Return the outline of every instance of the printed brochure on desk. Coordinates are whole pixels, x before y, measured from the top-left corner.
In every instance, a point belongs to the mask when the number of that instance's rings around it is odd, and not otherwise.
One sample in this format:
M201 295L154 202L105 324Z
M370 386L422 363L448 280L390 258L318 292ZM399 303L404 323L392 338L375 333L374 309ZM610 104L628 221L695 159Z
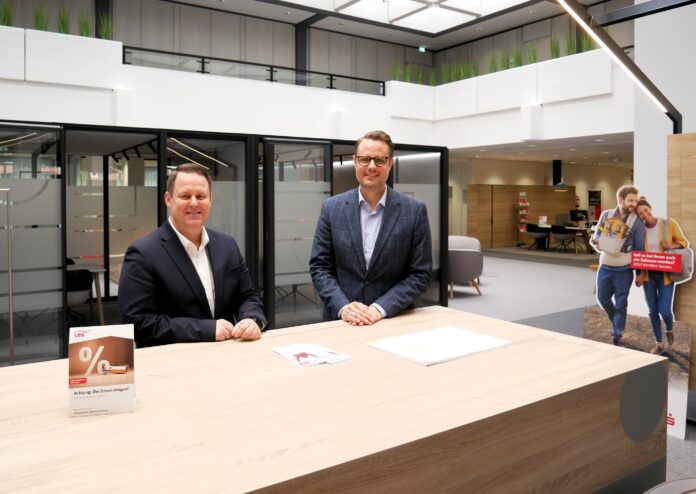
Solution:
M70 328L70 332L68 356L69 360L69 400L71 417L133 411L135 404L134 329L132 324L118 325Z

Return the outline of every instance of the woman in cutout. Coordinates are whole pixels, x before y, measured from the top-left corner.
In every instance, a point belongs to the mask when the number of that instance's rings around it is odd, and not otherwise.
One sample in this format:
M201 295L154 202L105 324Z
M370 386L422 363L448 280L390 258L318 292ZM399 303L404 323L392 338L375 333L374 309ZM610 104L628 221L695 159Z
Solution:
M667 349L663 341L662 328L660 316L665 324L665 337L667 346L671 346L674 341L673 324L674 316L672 311L675 285L669 272L642 270L635 279L636 286L643 287L651 324L655 338L655 346L650 352L654 354L661 354ZM661 218L653 216L651 206L645 197L641 196L637 202L636 211L639 218L645 225L645 250L649 252L663 252L668 249L687 248L689 243L684 236L679 224L671 218Z

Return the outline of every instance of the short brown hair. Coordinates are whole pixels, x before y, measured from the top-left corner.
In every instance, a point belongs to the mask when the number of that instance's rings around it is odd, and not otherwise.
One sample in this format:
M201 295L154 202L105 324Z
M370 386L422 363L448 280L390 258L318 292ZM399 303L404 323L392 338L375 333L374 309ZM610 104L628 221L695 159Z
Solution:
M616 194L617 200L618 202L620 199L624 199L630 194L634 194L638 195L639 193L638 189L633 185L623 185L618 189Z
M176 168L169 176L167 182L167 190L172 196L176 179L176 178L179 173L188 173L197 174L205 177L208 183L209 189L212 193L211 177L207 168L199 164L188 162L190 163L179 164Z
M359 145L362 141L362 140L366 139L384 142L388 146L389 150L389 157L393 157L394 145L392 141L390 136L385 132L380 130L375 130L373 131L367 132L364 136L357 140L355 144L354 153L357 154Z

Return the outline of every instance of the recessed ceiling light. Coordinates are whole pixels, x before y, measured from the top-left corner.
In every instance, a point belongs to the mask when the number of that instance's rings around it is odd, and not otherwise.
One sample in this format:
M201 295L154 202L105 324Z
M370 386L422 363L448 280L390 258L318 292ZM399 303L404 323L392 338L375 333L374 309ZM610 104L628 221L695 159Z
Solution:
M535 144L529 144L528 147L533 148L538 146Z
M594 142L605 142L605 139L600 138L596 138L595 140L594 138Z
M576 149L574 148L570 148L569 151L576 151Z
M578 162L574 161L569 162L572 164L578 164L576 163Z
M481 156L480 155L476 155L475 158L481 158Z
M556 154L552 156L555 158L557 158L561 155Z
M484 152L487 150L483 149L479 149L479 152Z
M608 151L604 151L603 154L610 154L612 153Z

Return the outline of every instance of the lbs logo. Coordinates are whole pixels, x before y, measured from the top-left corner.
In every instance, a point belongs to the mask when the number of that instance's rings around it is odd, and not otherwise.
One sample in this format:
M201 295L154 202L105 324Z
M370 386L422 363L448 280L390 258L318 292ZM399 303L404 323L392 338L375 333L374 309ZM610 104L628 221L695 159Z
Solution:
M77 331L76 329L73 335L76 338L84 337L89 331L89 330L78 329Z

